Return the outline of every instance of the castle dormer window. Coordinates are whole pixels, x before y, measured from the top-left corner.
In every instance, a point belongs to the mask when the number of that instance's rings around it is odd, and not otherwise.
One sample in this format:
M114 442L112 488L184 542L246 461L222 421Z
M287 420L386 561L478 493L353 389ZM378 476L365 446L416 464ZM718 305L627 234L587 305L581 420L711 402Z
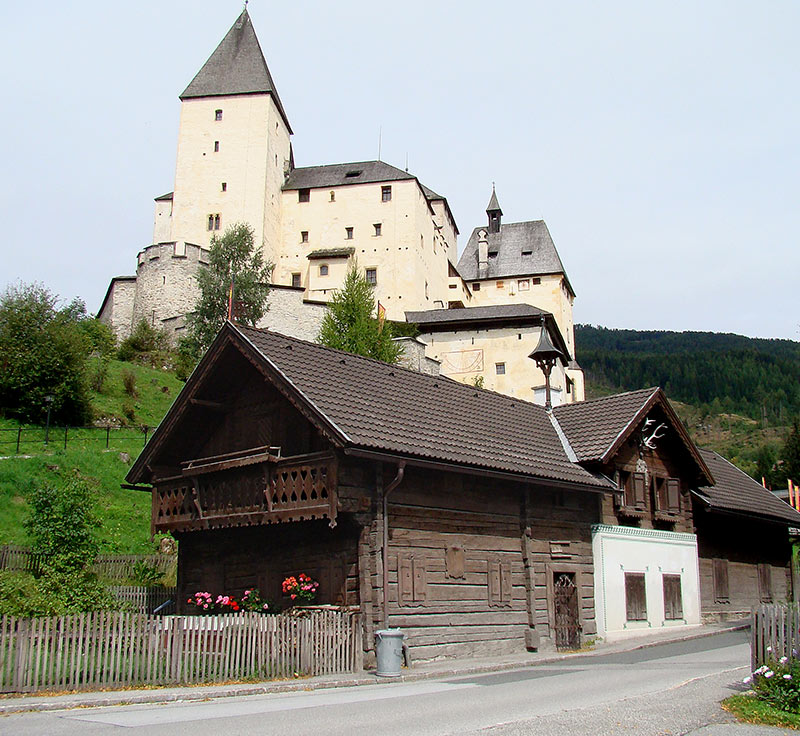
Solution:
M521 253L522 256L531 256L532 254L532 250L528 249L529 250L522 250Z
M496 251L490 251L488 254L488 256L491 260L491 258L495 258L498 256L498 252Z
M361 171L363 170L353 170L346 172L345 177L346 178L350 178L350 179L359 177L363 172Z
M216 109L215 112L215 121L221 121L222 119L223 113L222 109Z

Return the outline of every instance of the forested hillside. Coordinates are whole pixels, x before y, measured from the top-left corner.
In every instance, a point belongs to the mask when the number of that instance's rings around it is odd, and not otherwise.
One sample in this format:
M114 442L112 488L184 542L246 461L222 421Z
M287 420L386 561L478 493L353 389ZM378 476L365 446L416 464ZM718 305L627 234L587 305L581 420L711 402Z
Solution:
M693 405L712 414L733 413L744 415L767 425L786 425L790 416L800 414L800 342L788 340L757 339L722 333L619 330L587 325L576 325L576 352L589 384L597 389L629 390L658 385L664 388L670 398Z

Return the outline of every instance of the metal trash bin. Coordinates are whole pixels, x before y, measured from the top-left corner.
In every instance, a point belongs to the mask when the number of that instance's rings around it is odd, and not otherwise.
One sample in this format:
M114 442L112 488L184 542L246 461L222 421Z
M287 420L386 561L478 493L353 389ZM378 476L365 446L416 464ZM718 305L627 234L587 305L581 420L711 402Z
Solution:
M403 658L403 641L406 635L399 629L384 629L375 632L375 643L377 664L376 675L383 677L400 677L401 669Z

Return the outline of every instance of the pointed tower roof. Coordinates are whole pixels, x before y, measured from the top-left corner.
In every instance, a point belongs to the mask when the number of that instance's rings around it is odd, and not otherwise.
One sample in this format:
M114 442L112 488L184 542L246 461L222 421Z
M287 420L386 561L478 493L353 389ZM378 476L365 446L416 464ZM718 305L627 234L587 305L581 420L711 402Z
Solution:
M246 7L234 24L198 73L180 96L181 101L185 99L229 95L239 95L267 93L271 95L291 134L292 131L265 60Z
M499 211L502 216L502 211L498 201L494 185L493 186L492 194L488 205L486 211L488 213L495 211Z

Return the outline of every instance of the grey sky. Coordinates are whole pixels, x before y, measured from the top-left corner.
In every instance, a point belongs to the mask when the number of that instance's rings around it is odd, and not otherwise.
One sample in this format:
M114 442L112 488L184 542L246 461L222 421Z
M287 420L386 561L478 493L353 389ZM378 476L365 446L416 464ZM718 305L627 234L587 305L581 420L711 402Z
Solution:
M376 158L381 125L383 160L411 171L448 199L462 233L458 246L483 219L494 180L506 222L545 218L577 293L575 321L630 328L731 331L749 335L800 339L800 213L800 97L798 93L800 2L443 2L408 0L393 5L352 0L324 3L250 1L249 11L292 126L296 164L307 165ZM5 94L0 129L4 177L0 178L4 231L0 288L19 279L40 281L65 298L81 295L90 310L98 310L111 276L134 273L136 252L151 243L153 198L172 189L180 94L241 11L240 2L142 0L131 4L45 0L27 8L19 3L6 6L0 56Z

